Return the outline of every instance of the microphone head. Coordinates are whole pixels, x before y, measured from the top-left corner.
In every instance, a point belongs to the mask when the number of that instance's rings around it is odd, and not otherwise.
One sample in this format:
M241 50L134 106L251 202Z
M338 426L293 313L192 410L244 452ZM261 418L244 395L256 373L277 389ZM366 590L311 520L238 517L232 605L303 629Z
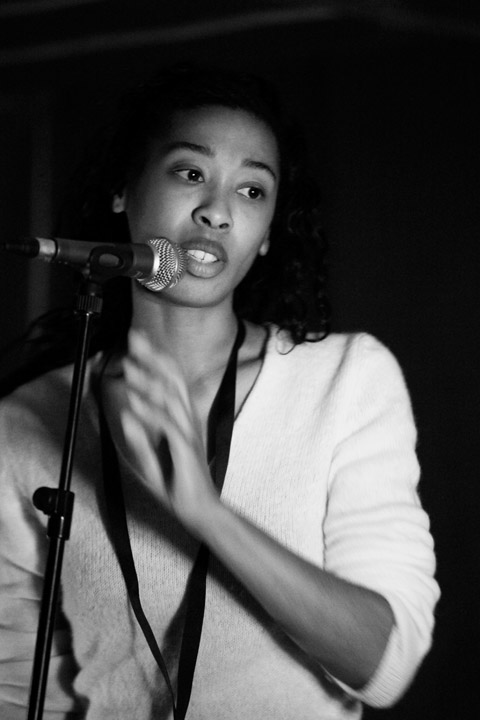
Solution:
M181 247L165 238L154 238L148 240L148 244L152 247L155 257L154 267L151 274L147 277L141 278L136 278L138 282L153 292L158 292L175 286L183 276L187 268L187 254Z

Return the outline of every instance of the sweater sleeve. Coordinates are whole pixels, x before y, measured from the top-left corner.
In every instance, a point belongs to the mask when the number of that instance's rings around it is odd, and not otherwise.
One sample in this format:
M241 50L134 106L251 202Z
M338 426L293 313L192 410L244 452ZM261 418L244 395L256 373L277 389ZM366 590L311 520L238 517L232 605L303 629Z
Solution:
M395 359L387 349L371 336L361 335L355 339L345 370L347 379L340 398L342 434L338 433L330 477L328 510L325 522L326 569L351 582L378 592L390 603L394 616L394 626L382 659L374 675L366 686L359 691L347 688L349 694L374 707L386 707L395 703L406 690L431 644L434 608L440 592L434 577L435 561L428 517L421 506L417 491L419 468L415 452L416 432L410 402L403 377Z
M3 499L0 503L0 717L4 720L24 720L28 706L30 684L48 542L45 530L29 496L22 489L29 485L25 481L26 473L42 478L36 462L35 445L19 441L23 434L21 422L14 422L8 412L2 410L0 416L0 434L2 438L2 449L0 455L0 479ZM54 632L43 717L47 720L63 720L77 717L71 685L75 671L75 664L71 653L69 628L61 613L57 613L57 621Z

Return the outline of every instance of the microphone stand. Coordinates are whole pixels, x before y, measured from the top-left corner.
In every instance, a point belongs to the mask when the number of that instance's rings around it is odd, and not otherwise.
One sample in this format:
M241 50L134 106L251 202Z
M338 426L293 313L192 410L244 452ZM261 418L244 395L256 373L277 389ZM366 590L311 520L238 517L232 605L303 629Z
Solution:
M80 326L75 358L69 408L58 489L38 488L33 495L33 504L48 516L47 535L50 541L47 559L39 618L32 674L27 720L42 720L55 618L58 602L61 572L65 543L69 538L74 504L74 494L70 489L75 445L89 348L94 321L100 316L103 304L101 281L113 276L112 272L94 275L90 269L83 272L84 279L75 301L75 311L80 317Z

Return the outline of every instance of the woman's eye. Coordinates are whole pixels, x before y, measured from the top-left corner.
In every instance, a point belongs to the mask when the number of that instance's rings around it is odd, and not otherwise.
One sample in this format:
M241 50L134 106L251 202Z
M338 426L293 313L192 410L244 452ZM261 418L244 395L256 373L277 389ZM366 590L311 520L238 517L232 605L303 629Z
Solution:
M203 177L200 171L193 169L189 168L187 169L176 170L175 173L188 182L193 183L203 182Z
M255 200L263 198L265 195L264 191L260 188L256 186L249 186L239 189L239 193L250 199Z

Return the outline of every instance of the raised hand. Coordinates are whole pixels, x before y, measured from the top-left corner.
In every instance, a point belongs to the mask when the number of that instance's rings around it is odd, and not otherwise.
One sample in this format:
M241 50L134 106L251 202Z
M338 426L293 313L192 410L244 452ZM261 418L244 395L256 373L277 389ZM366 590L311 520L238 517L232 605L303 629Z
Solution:
M209 473L199 419L196 415L184 376L178 365L170 355L153 347L146 336L131 330L129 338L129 354L124 365L128 405L122 412L121 420L128 446L142 475L143 480L155 497L186 525L193 529L205 502L218 498Z

